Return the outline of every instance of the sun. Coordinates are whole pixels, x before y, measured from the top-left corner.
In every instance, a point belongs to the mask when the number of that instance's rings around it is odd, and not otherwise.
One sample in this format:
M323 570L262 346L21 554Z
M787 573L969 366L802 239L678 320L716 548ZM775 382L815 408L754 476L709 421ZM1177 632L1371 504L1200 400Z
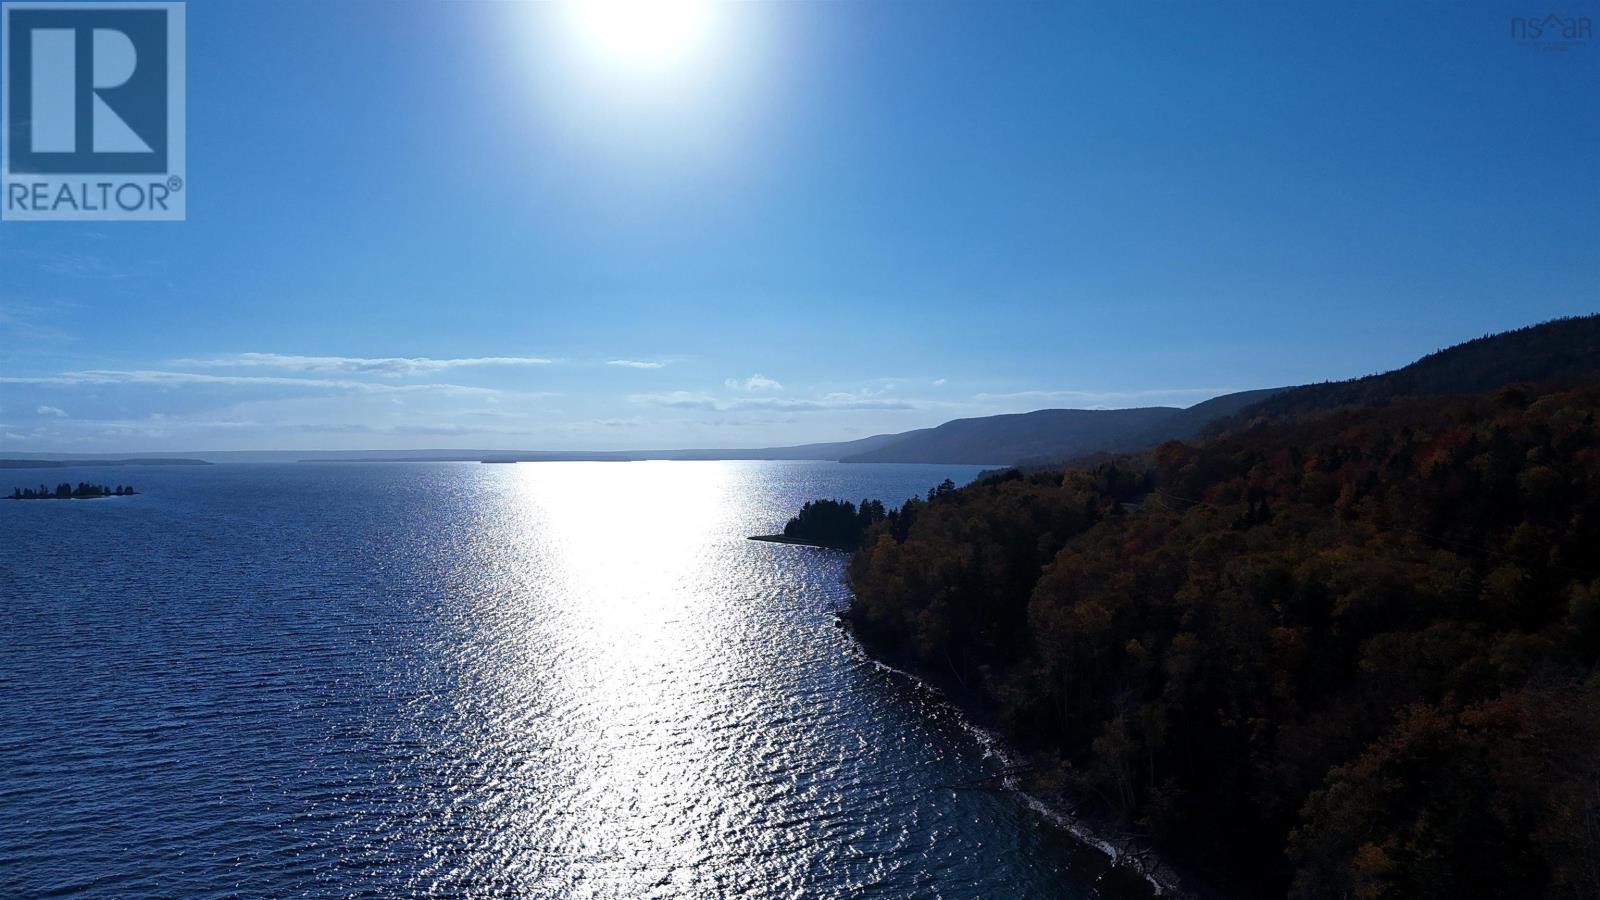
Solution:
M577 47L597 63L613 69L649 76L678 72L693 66L705 54L715 29L715 4L710 0L571 0L562 5Z

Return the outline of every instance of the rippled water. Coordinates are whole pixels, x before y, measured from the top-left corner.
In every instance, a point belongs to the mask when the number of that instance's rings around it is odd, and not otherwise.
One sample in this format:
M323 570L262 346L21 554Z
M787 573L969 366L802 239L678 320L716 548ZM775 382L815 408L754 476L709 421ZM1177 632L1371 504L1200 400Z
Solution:
M0 893L92 892L102 894L678 896L1098 896L1102 863L1007 795L973 784L1003 766L930 692L869 662L830 617L845 601L840 553L744 541L745 535L775 530L802 500L820 496L905 498L945 478L970 479L973 467L687 462L683 463L352 464L8 471L12 482L133 482L145 493L128 499L0 503Z

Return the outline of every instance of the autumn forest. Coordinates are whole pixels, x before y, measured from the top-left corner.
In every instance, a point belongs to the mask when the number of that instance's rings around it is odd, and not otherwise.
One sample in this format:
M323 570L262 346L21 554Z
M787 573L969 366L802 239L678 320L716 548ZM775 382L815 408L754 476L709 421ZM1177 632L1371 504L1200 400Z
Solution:
M1293 390L1211 427L1203 439L1059 466L1008 470L891 510L869 529L848 570L855 597L848 617L867 646L919 669L1044 761L1029 787L1066 797L1082 818L1156 850L1200 883L1237 896L1347 897L1600 896L1600 376L1600 318L1559 321L1453 348L1383 377Z

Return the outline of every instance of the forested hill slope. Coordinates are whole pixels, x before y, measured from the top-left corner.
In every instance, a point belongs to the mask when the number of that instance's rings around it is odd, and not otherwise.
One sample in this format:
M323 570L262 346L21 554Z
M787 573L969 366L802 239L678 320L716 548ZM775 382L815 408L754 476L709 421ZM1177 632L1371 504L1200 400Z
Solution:
M1034 789L1060 788L1082 813L1153 845L1232 895L1323 900L1338 898L1600 897L1600 415L1600 318L1557 321L1449 348L1387 375L1285 392L1245 411L1246 426L1085 467L1006 472L889 512L850 562L853 625L867 645L965 688L966 698L1046 761Z
M1252 421L1271 420L1347 406L1376 404L1404 398L1478 393L1516 382L1540 383L1583 377L1600 371L1600 315L1559 319L1503 333L1486 336L1429 354L1401 369L1350 380L1309 385L1288 389L1238 411L1237 420L1223 424L1226 431L1243 426Z
M1055 761L1038 782L1062 785L1082 813L1146 840L1234 896L1335 898L1600 897L1600 504L1600 383L1569 387L1512 387L1473 396L1399 402L1279 423L1198 446L1168 443L1150 455L1097 467L995 476L888 514L850 564L855 628L867 644L960 685L1013 737Z

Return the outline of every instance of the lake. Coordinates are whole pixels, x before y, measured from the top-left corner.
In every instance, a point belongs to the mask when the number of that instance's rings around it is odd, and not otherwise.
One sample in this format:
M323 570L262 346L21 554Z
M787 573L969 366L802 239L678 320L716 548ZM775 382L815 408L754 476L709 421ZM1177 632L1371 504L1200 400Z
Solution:
M1106 863L984 779L1004 769L1003 759L928 689L869 660L832 618L848 600L840 552L745 541L747 535L777 531L806 498L903 499L948 478L970 481L976 467L768 462L479 463L304 464L6 470L0 488L62 482L133 483L141 495L93 500L0 502L0 893L243 895L821 896L1068 897L1128 896L1102 881Z

